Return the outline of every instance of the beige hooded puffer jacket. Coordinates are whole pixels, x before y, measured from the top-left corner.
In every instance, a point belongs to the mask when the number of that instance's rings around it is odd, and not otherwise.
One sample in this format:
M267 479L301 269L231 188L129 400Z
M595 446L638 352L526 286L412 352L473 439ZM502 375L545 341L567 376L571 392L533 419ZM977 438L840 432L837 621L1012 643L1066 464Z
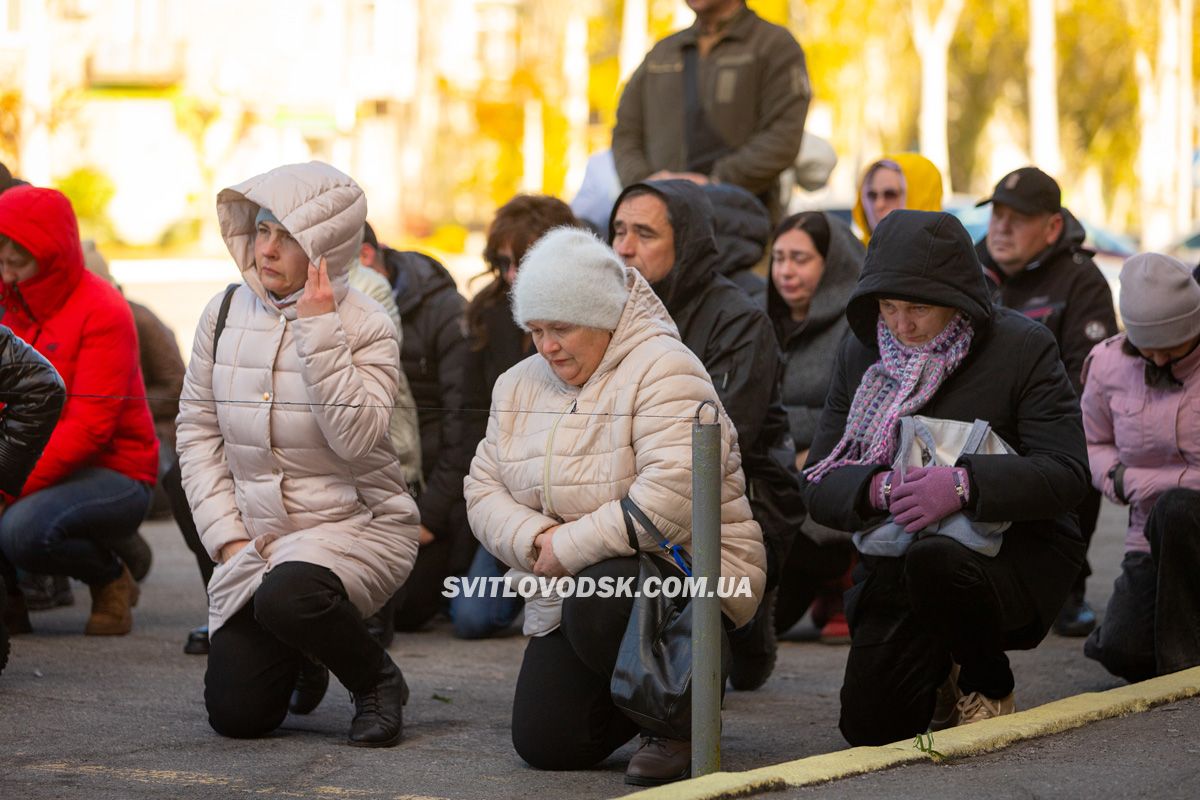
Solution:
M212 298L198 325L177 422L183 483L203 544L216 561L223 545L245 539L253 542L216 568L209 585L209 626L214 632L249 600L272 565L301 560L328 568L339 577L355 607L365 616L377 610L407 578L418 551L418 510L406 487L387 431L400 370L396 331L383 308L347 285L347 272L356 260L367 206L362 190L353 180L327 164L285 165L218 193L219 227L246 283L234 295L215 357L211 343L221 296ZM337 306L336 312L298 319L295 305L278 310L259 281L254 262L255 216L261 206L270 210L316 264L325 256Z
M721 405L704 366L682 342L664 306L637 271L627 270L630 296L599 368L582 387L571 387L559 379L540 355L532 355L503 374L495 386L486 437L480 444L464 484L470 526L485 548L511 567L512 581L533 573L533 539L546 529L563 523L554 534L554 552L571 575L605 559L632 555L619 502L628 494L670 540L691 550L691 424L703 400ZM765 585L765 552L760 528L751 515L734 428L722 408L722 577L748 577L754 597L723 598L722 610L738 627L751 620ZM539 596L526 601L525 634L542 636L558 627L561 617L561 598ZM639 531L643 551L662 552L651 537Z

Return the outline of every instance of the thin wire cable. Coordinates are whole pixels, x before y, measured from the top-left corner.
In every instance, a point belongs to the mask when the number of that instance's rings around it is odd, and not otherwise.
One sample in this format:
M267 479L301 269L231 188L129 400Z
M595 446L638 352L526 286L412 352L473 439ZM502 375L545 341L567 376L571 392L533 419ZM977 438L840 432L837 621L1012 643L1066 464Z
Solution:
M63 398L103 400L143 400L148 402L181 403L199 403L238 406L281 406L343 408L379 408L442 412L454 412L476 414L489 414L493 410L489 408L456 408L374 403L319 403L302 401L252 400L227 400L141 395L118 395L66 393ZM619 418L624 417L638 417L650 419L667 419L679 421L695 421L695 415L670 415L637 413L589 412L576 409L570 413L580 416ZM557 410L495 409L496 413L550 414L561 415L568 412ZM15 393L0 390L0 399L38 397L38 393ZM50 397L53 393L47 393L41 396Z

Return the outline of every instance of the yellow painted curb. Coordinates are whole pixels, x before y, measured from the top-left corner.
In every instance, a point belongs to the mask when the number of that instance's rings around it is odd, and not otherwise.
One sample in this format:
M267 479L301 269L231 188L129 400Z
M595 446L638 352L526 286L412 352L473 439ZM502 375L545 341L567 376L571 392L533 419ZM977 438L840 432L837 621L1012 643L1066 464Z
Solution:
M935 750L946 759L964 758L1001 749L1017 742L1065 731L1096 721L1146 710L1154 706L1200 695L1200 666L1188 670L1107 691L1077 695L1014 714L944 731L935 735ZM773 790L817 784L906 764L938 759L915 748L912 739L876 747L858 747L737 773L723 772L626 795L626 800L718 800L742 797Z

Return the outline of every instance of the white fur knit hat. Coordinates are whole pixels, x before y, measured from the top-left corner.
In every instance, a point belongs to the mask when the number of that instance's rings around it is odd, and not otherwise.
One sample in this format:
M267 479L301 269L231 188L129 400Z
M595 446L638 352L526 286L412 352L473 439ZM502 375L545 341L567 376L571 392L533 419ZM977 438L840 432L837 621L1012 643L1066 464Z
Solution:
M559 227L548 232L524 255L511 294L514 321L525 330L529 321L558 322L612 331L616 329L629 296L626 284L627 269L613 251L592 234L579 228Z

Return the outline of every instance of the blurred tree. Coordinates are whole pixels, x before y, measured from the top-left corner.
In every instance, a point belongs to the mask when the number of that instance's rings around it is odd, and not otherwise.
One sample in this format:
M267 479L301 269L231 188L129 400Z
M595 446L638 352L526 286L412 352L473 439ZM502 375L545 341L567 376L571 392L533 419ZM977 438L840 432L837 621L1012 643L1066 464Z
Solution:
M1030 30L1027 60L1029 75L1031 160L1050 175L1058 175L1063 167L1059 135L1058 88L1057 81L1056 0L1028 0Z
M1026 68L1024 57L1027 37L1025 0L968 0L950 50L948 119L951 185L962 191L981 191L990 176L978 174L977 164L982 134L992 120L999 103L1011 103L1025 116Z
M116 193L116 186L106 173L94 167L89 166L76 169L55 181L55 187L69 199L78 220L81 238L92 238L102 243L112 240L111 224L107 214L107 208Z
M950 164L948 138L948 55L951 43L965 0L912 0L911 13L912 35L921 66L921 85L919 126L920 152L934 163L942 172L944 184L948 192L951 187Z

